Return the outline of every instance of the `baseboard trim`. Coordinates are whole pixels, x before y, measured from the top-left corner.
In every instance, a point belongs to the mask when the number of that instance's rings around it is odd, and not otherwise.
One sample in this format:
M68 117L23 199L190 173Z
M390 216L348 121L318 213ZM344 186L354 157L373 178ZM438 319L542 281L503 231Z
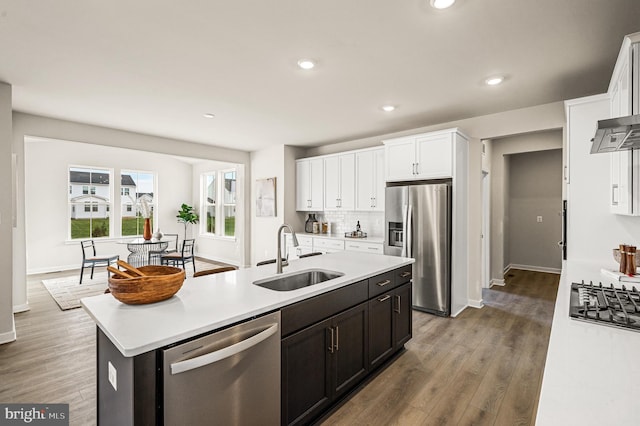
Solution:
M497 279L493 278L490 282L489 288L493 287L494 285L499 286L505 286L505 280L503 279Z
M466 305L462 307L456 312L452 312L451 315L451 317L455 318L456 317L465 310L468 306L469 305Z
M30 310L30 307L28 303L24 303L26 304L16 305L14 305L13 308L13 312L14 314L17 313L25 312Z
M525 270L529 271L546 273L561 274L561 269L545 267L517 264L509 264L506 272L511 269Z
M480 309L484 307L483 301L482 299L476 300L471 300L470 298L468 306L478 309Z
M16 336L15 323L12 319L12 331L3 333L0 333L0 344L3 344L12 342L16 340Z
M26 275L32 275L48 273L59 272L76 269L80 269L78 264L73 265L54 266L41 268L29 269L27 270Z

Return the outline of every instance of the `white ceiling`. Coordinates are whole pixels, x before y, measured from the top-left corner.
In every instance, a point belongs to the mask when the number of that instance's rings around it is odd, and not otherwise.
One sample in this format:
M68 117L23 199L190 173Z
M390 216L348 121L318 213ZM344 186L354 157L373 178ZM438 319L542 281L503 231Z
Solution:
M12 84L14 110L243 150L254 150L273 144L316 146L605 92L624 34L640 31L640 0L460 0L450 9L441 11L430 8L428 0L228 0L187 0L179 2L164 0L56 0L0 0L0 80ZM311 71L301 71L295 64L301 57L317 59L319 66ZM506 82L494 88L483 85L485 78L495 74L506 75ZM378 107L388 103L399 105L394 113L384 113ZM202 118L207 111L216 115L214 119Z

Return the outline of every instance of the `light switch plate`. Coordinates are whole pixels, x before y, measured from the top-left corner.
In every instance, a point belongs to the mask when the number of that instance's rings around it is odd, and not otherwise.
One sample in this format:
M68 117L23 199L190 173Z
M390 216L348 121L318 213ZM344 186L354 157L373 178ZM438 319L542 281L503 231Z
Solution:
M537 216L537 221L538 223L542 223L543 219L542 221L542 216Z
M108 365L108 377L109 381L113 388L117 391L117 370L109 360Z

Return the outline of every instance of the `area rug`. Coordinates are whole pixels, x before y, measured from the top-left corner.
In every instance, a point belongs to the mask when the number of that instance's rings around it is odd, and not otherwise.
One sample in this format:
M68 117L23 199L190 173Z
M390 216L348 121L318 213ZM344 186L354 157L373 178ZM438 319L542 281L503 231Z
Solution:
M90 270L86 270L82 284L79 284L79 273L71 276L42 280L42 283L49 293L59 306L61 310L67 310L81 307L80 298L87 297L103 294L108 287L106 272L94 273L94 278L90 280ZM196 270L199 271L227 265L218 264L196 260ZM193 275L193 269L191 265L187 264L186 273L188 278Z

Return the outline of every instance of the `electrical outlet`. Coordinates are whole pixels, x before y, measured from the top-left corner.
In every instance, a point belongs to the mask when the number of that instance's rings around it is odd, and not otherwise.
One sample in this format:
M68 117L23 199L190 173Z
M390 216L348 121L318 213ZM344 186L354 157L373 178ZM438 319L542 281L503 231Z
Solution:
M542 216L537 216L537 221L538 223L542 223L543 219L542 221Z
M117 370L109 360L108 365L108 379L115 391L116 390L117 392Z

